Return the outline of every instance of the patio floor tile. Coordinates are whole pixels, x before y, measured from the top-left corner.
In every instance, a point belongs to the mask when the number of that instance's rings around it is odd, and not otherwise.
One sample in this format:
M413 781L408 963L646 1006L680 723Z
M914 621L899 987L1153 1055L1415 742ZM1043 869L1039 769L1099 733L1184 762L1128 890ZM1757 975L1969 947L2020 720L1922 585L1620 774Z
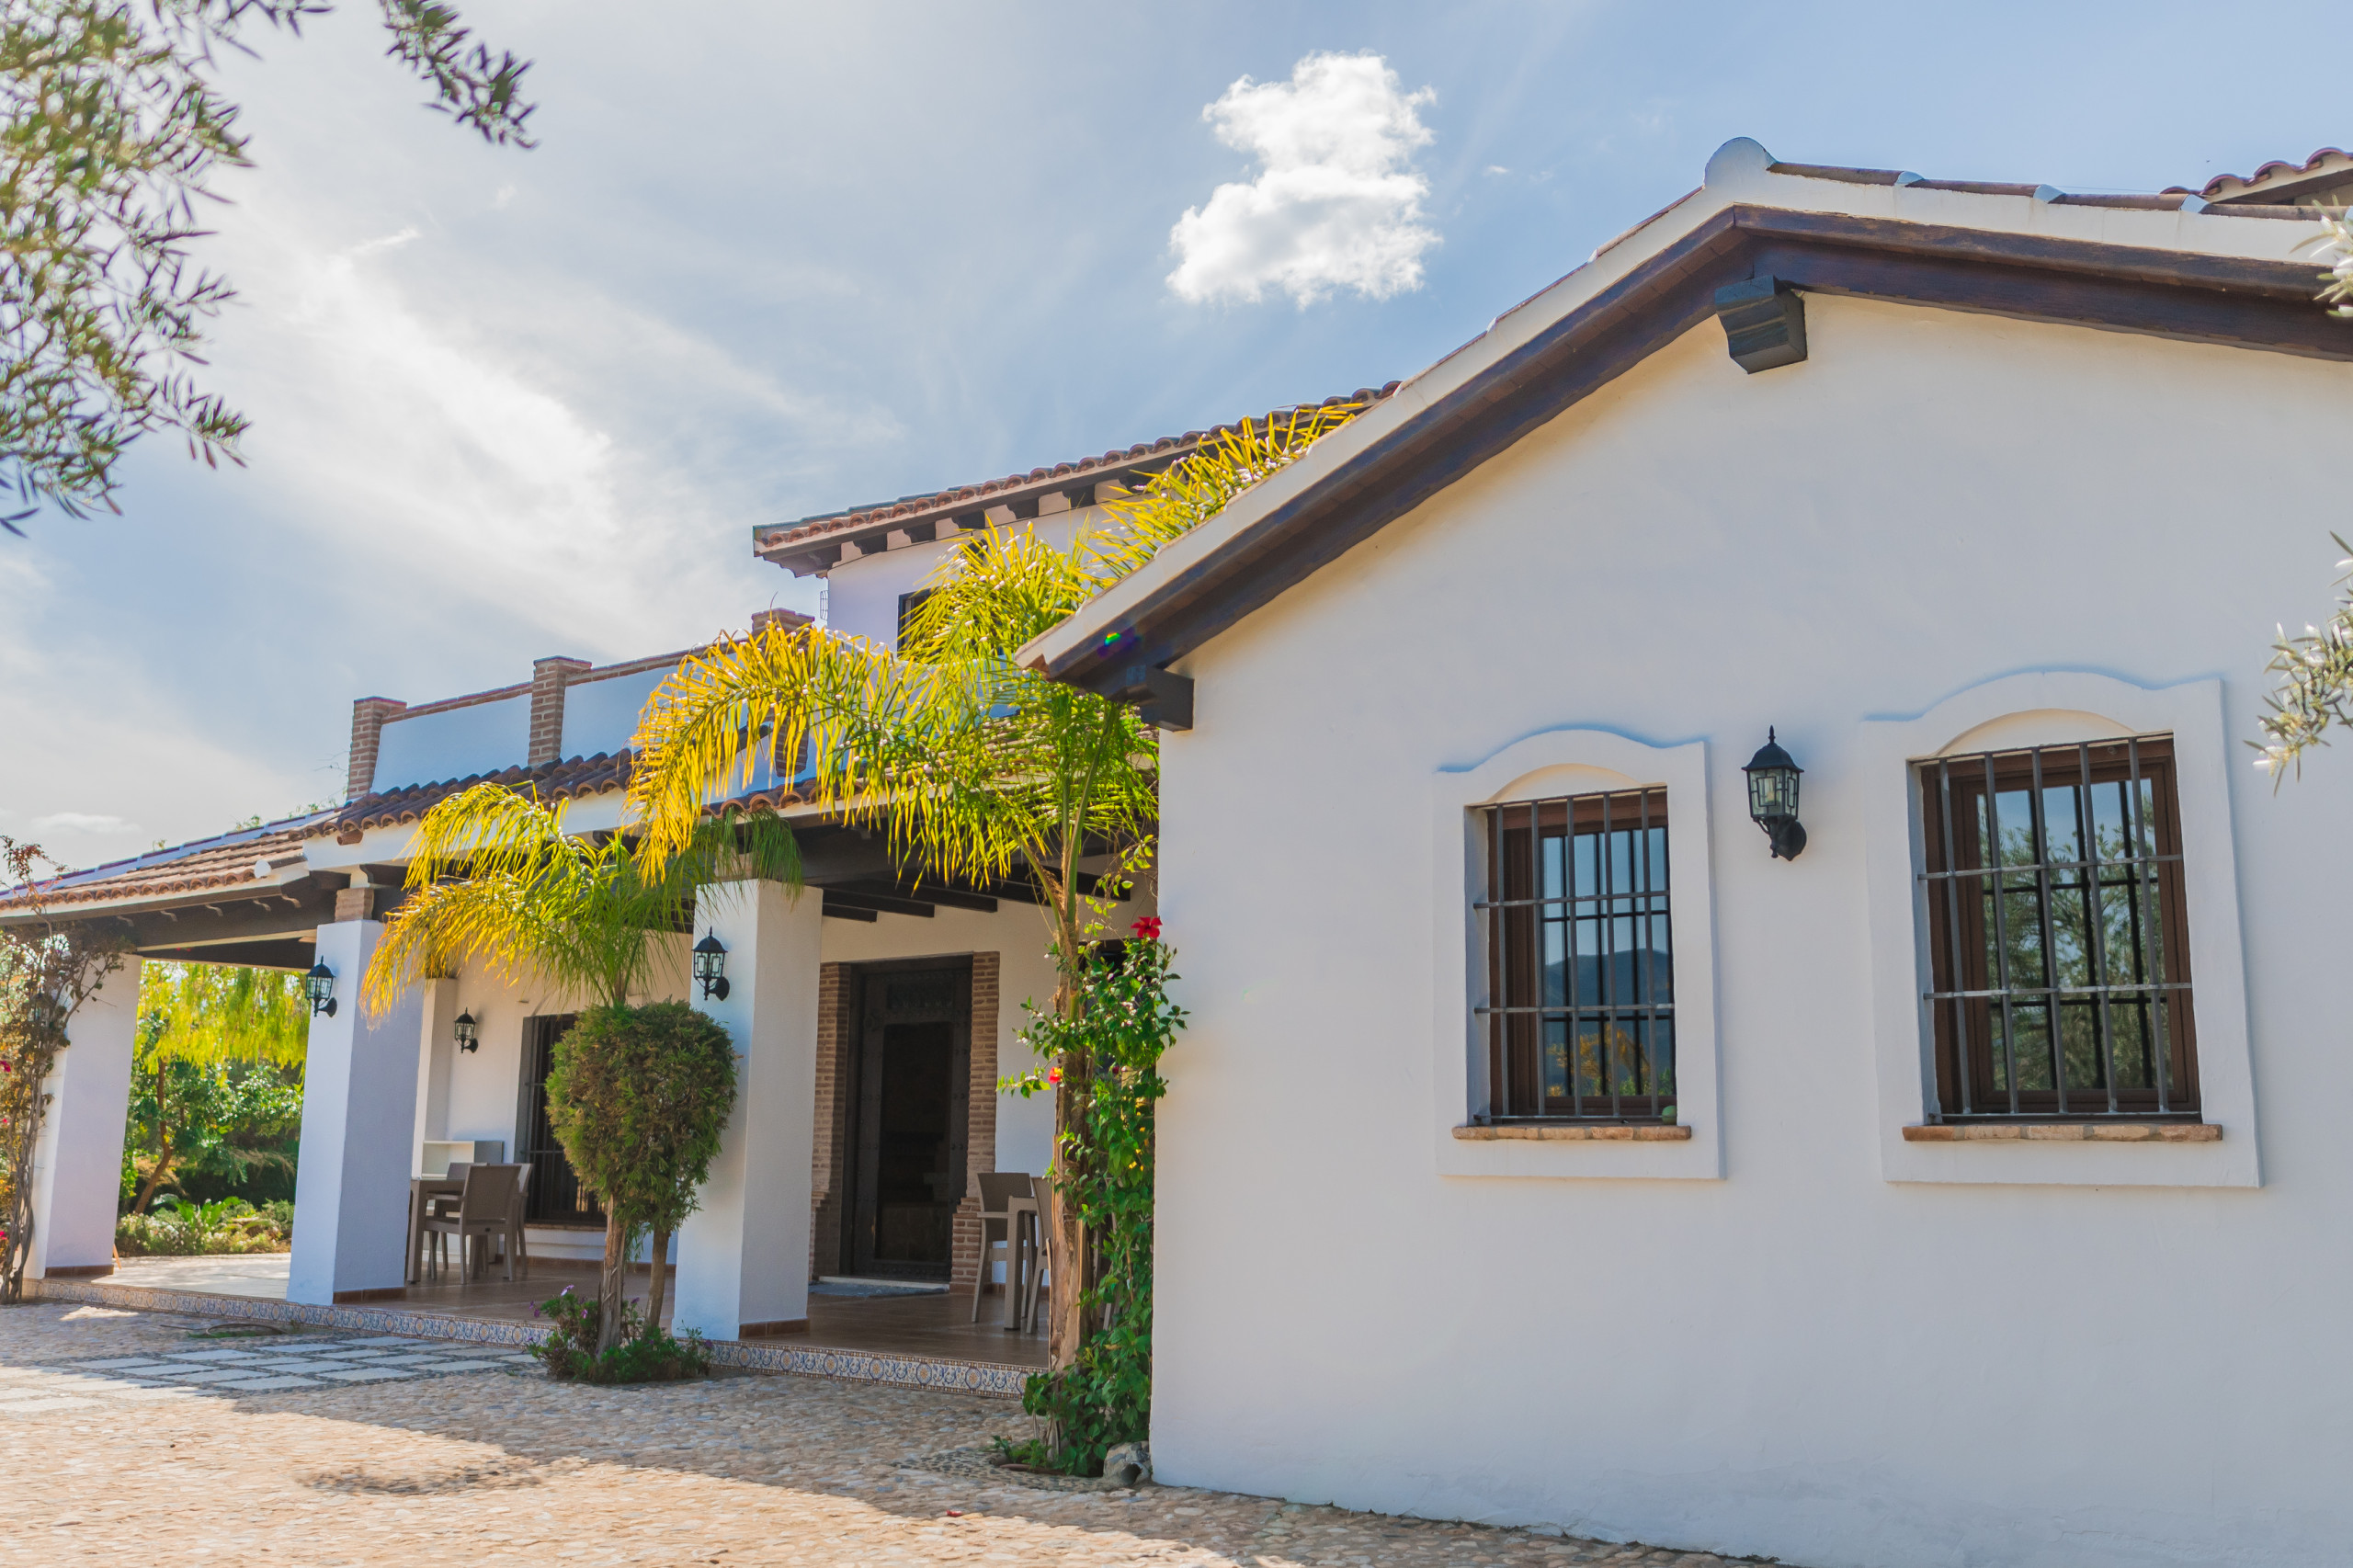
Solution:
M414 1378L417 1375L411 1371L393 1369L355 1369L344 1370L324 1371L318 1375L324 1379L347 1382L369 1382Z

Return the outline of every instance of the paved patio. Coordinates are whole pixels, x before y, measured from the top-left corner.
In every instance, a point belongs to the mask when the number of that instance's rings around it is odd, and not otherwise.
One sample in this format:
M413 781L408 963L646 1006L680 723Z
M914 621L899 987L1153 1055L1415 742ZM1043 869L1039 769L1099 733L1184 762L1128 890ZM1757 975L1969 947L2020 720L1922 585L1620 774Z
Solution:
M812 1289L809 1334L766 1342L1031 1368L1047 1364L1042 1334L1006 1332L1002 1325L1003 1296L984 1296L977 1323L969 1293L860 1295L854 1287L822 1285ZM533 1322L533 1306L567 1287L578 1291L594 1290L597 1268L584 1263L536 1261L528 1279L508 1282L494 1267L490 1279L463 1283L449 1278L409 1286L403 1299L376 1304L460 1321ZM278 1253L224 1256L123 1258L104 1283L142 1289L284 1301L290 1255ZM629 1277L628 1294L642 1305L646 1299L647 1277L639 1272Z
M910 1469L905 1461L1023 1431L1024 1419L1003 1402L929 1390L745 1374L689 1384L605 1390L554 1384L535 1369L486 1365L435 1375L242 1391L96 1368L97 1361L176 1364L207 1351L333 1360L336 1351L382 1362L403 1349L362 1335L298 1333L230 1341L197 1336L220 1325L203 1318L40 1302L0 1312L0 1451L20 1500L0 1543L0 1562L414 1564L422 1562L806 1564L1030 1562L1385 1568L1473 1562L1512 1568L1597 1562L1721 1568L1726 1558L1478 1527L1428 1523L1166 1486L1075 1495Z

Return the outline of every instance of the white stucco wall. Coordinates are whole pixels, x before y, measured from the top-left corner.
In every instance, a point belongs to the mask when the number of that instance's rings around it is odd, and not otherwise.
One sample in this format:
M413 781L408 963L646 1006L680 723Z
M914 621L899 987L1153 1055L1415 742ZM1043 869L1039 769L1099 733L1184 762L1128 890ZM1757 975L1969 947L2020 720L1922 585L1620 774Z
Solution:
M1164 743L1162 902L1192 1024L1165 1063L1156 1310L1155 1469L1168 1482L1758 1554L1825 1567L2343 1562L2353 1533L2353 1358L2342 1323L2353 1289L2353 1175L2337 1125L2353 1088L2340 971L2353 756L2324 752L2278 796L2246 763L2273 625L2320 619L2336 555L2309 456L2340 450L2353 409L2353 366L1812 295L1809 362L1746 377L1711 322L1189 658L1199 727ZM2132 1147L2139 1187L2056 1181L2035 1148L1983 1145L1972 1180L1882 1165L1887 1124L1869 875L1873 791L1896 786L1869 720L1909 719L1991 679L2037 670L2086 671L2142 690L2220 681L2222 770L2245 959L2244 1020L2254 1103L2225 1136L2259 1142L2261 1186L2206 1185L2192 1148ZM1433 1062L1461 1041L1431 958L1449 908L1429 827L1435 782L1542 731L1609 730L1654 747L1706 743L1722 1176L1440 1174ZM1804 768L1805 855L1777 862L1746 816L1739 768L1772 725Z

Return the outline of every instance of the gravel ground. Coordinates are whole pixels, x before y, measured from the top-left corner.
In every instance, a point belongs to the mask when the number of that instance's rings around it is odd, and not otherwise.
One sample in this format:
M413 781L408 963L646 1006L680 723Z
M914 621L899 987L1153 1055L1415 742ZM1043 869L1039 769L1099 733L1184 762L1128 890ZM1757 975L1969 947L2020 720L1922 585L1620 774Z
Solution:
M17 1528L0 1534L0 1562L412 1564L426 1562L688 1564L1001 1562L1299 1565L1646 1563L1715 1568L1728 1559L1456 1525L1434 1524L1173 1487L1068 1495L911 1469L904 1462L1015 1432L1025 1419L1001 1401L817 1379L745 1374L689 1384L619 1390L558 1385L522 1367L352 1384L240 1391L64 1369L76 1363L182 1354L218 1344L290 1356L329 1353L356 1336L294 1334L256 1340L192 1340L203 1321L63 1303L0 1309L0 1441L17 1498Z

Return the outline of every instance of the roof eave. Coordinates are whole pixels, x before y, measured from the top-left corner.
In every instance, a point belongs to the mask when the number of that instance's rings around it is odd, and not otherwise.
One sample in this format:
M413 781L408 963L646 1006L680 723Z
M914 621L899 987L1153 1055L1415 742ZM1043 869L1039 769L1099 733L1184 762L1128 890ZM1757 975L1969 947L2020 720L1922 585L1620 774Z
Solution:
M2314 268L2285 258L2295 240L2274 228L2168 210L2063 205L2036 195L1949 191L1777 173L1760 146L1731 142L1711 161L1707 186L1413 381L1388 400L1018 653L1024 665L1099 689L1115 688L1135 664L1165 665L1214 635L1711 312L1714 288L1760 271L1789 278L1795 287L2056 320L2026 291L2008 301L1972 291L1971 274L2114 282L2100 326L2197 337L2199 331L2170 331L2156 295L2172 290L2212 307L2220 295L2252 302L2252 318L2206 336L2323 357L2353 358L2353 338L2311 306ZM1388 473L1404 453L1418 454L1427 488L1398 488ZM1607 343L1618 323L1648 314L1649 325ZM1979 218L1976 224L1929 222L1935 216Z

